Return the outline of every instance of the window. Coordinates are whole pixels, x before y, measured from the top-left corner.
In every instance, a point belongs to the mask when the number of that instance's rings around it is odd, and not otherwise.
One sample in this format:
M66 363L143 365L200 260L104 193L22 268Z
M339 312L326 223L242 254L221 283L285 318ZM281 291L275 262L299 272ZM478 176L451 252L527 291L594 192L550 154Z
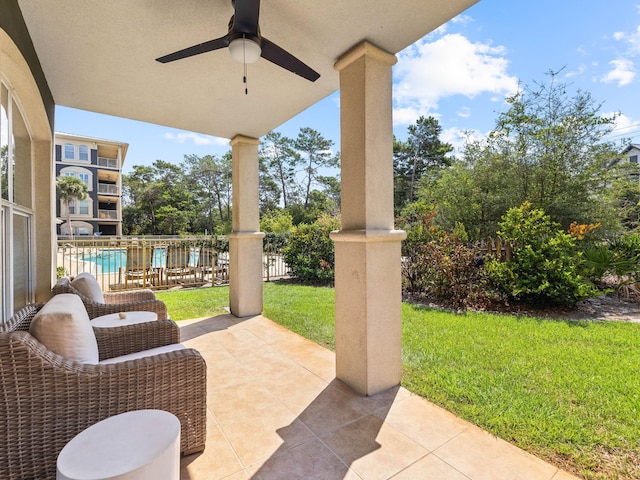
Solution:
M77 212L81 215L88 215L89 213L89 202L86 200L82 200L84 201L79 201L79 212Z
M83 182L88 187L89 191L93 190L92 186L93 176L92 172L85 168L73 166L67 166L59 171L58 176L68 176L77 178Z
M1 176L0 217L0 287L2 300L0 304L0 316L3 320L10 317L14 311L33 301L33 262L32 255L34 243L32 227L33 211L33 159L31 133L14 91L11 87L0 78L0 172Z
M4 84L0 84L0 147L1 169L1 198L5 200L9 200L9 172L9 156L8 147L9 135L8 106L9 100L8 91Z
M633 156L629 156L629 160L631 163L638 164L638 155L631 155Z
M73 144L67 143L64 146L64 159L74 160L75 158L75 148Z
M89 161L89 151L88 146L84 145L80 145L78 148L78 159L82 161Z
M85 200L77 202L74 200L69 201L69 215L89 215L89 201Z

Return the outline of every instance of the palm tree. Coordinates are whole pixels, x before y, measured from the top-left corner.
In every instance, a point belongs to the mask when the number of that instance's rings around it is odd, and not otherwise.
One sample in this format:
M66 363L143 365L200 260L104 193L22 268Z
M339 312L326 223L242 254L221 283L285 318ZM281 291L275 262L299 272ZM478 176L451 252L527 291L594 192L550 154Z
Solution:
M73 176L59 176L56 181L56 190L58 198L63 201L66 208L67 218L67 229L72 240L73 238L73 231L71 226L70 211L70 202L74 200L82 201L87 198L88 192L88 186L81 180Z

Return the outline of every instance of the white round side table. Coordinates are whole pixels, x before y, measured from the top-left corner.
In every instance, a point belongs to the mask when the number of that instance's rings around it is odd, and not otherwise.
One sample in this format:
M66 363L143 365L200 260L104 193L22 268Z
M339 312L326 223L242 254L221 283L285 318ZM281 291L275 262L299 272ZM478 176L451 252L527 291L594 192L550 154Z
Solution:
M160 410L137 410L110 417L95 424L80 433L67 443L60 453L57 460L57 480L179 480L180 470L180 423L177 417L168 412Z
M90 321L92 327L113 327L129 325L148 322L157 320L157 315L155 312L145 311L125 311L127 312L114 313L96 317Z

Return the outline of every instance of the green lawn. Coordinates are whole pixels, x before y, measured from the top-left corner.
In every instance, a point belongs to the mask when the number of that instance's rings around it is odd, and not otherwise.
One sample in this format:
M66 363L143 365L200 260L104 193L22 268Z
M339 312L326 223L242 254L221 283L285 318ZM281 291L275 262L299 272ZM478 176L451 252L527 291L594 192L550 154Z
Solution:
M589 479L640 479L640 324L602 322L562 321L481 313L455 314L403 303L403 386L489 431L533 453ZM334 289L267 283L264 292L264 312L267 317L300 334L330 348L334 348ZM227 304L228 287L180 292L163 292L160 296L167 304L173 319L212 315L210 313L182 315L180 303L196 308L201 305L210 312L219 311Z
M156 296L166 304L169 316L175 321L213 316L228 313L224 308L229 305L229 287L223 287L173 290L155 292Z

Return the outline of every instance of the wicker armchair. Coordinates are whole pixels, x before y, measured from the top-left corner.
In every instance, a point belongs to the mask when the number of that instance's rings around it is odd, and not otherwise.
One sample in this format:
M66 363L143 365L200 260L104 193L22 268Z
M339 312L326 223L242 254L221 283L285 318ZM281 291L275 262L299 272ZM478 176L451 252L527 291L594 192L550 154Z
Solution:
M206 365L199 352L190 348L124 362L105 365L85 364L68 360L50 351L28 332L31 321L44 304L32 304L18 311L7 323L0 325L0 390L2 397L0 404L0 476L3 480L16 479L42 479L55 478L57 456L66 443L81 431L103 419L123 412L140 409L161 409L175 414L181 422L181 450L184 455L204 450L206 430ZM101 360L124 354L179 342L179 328L170 319L133 325L110 328L94 328Z
M167 312L166 306L162 301L157 299L153 291L148 289L144 289L120 292L103 292L105 303L99 303L84 295L72 286L69 277L60 278L52 290L52 295L67 293L77 294L82 300L91 319L104 315L126 311L148 311L155 312L159 320L164 320L169 318Z

